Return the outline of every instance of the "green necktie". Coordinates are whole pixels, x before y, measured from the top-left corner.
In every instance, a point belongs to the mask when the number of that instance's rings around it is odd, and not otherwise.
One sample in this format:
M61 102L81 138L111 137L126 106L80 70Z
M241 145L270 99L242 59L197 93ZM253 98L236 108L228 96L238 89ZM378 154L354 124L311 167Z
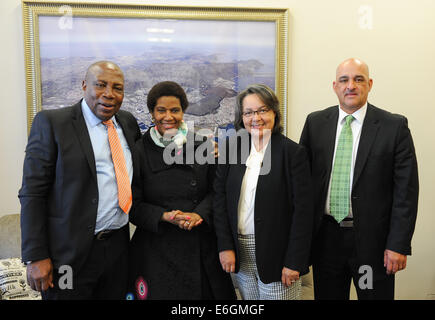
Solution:
M354 119L352 115L348 115L345 119L345 123L341 131L336 151L331 183L330 198L330 212L339 224L345 217L347 217L350 211L350 175L352 160L353 138L351 126L351 123Z

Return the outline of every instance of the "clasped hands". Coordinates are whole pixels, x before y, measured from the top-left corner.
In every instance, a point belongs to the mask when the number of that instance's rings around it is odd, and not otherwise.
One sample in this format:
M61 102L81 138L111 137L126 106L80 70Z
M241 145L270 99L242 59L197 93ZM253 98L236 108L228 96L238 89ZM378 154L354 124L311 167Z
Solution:
M179 228L190 231L193 228L199 226L203 221L203 220L199 214L192 212L183 212L179 210L175 210L168 212L164 212L162 216L162 221L165 221L178 226Z

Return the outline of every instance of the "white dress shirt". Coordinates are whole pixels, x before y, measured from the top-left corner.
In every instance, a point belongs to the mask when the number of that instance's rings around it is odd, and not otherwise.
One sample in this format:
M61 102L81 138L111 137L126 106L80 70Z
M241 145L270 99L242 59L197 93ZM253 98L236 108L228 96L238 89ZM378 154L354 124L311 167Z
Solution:
M351 194L353 179L355 163L360 139L362 126L367 110L367 101L366 104L351 115L355 118L351 123L351 126L353 138L352 161L350 173L350 187L349 194ZM335 156L338 142L341 132L342 128L345 123L345 117L349 115L345 112L339 107L339 115L338 119L334 151L332 167L331 174L329 181L328 190L326 201L325 213L330 215L330 194L332 174L333 169L335 160ZM348 217L353 217L352 208L352 204L350 204L350 211Z
M267 149L269 142L265 145L261 151L257 151L251 138L251 150L246 162L246 169L242 183L241 188L238 206L238 234L245 235L255 234L254 218L255 202L256 191L258 179L262 164L266 149Z

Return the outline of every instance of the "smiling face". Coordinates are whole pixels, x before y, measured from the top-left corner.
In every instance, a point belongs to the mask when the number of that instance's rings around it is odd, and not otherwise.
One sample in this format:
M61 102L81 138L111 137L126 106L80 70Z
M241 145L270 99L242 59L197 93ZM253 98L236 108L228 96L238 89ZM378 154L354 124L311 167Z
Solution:
M367 102L367 98L373 84L373 80L369 78L368 68L366 64L356 59L348 59L337 67L336 79L333 83L333 88L339 100L341 108L346 112L350 114L356 111L360 108Z
M265 105L263 101L259 98L257 94L249 94L243 99L242 104L243 108L242 112L243 118L243 122L244 126L249 133L258 137L262 138L265 133L271 134L274 127L275 121L275 112Z
M158 98L156 104L152 113L154 119L154 123L159 133L163 136L166 134L172 136L176 134L179 127L183 119L184 115L180 102L179 98L172 96L163 96Z
M103 121L108 120L119 111L124 97L124 79L122 71L115 64L106 62L93 65L89 68L85 79L82 84L82 88L84 92L84 99L91 110L97 117Z

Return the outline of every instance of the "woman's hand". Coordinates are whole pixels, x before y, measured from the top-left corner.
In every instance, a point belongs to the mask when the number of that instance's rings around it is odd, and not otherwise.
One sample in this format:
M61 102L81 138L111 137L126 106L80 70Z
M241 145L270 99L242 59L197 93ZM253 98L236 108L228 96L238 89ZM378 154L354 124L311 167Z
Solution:
M224 250L219 253L219 257L222 268L225 272L230 273L235 272L235 254L234 250Z
M199 226L203 221L202 217L196 213L192 212L183 212L179 210L174 210L170 212L164 212L162 216L162 220L173 224L178 226L179 228L190 231L193 228Z
M289 269L290 268L283 267L282 272L282 282L285 287L290 286L299 279L300 272Z
M173 220L175 220L179 227L179 228L190 231L193 228L199 226L203 221L202 217L196 213L192 212L183 212L179 210L176 210L177 214L175 215Z

